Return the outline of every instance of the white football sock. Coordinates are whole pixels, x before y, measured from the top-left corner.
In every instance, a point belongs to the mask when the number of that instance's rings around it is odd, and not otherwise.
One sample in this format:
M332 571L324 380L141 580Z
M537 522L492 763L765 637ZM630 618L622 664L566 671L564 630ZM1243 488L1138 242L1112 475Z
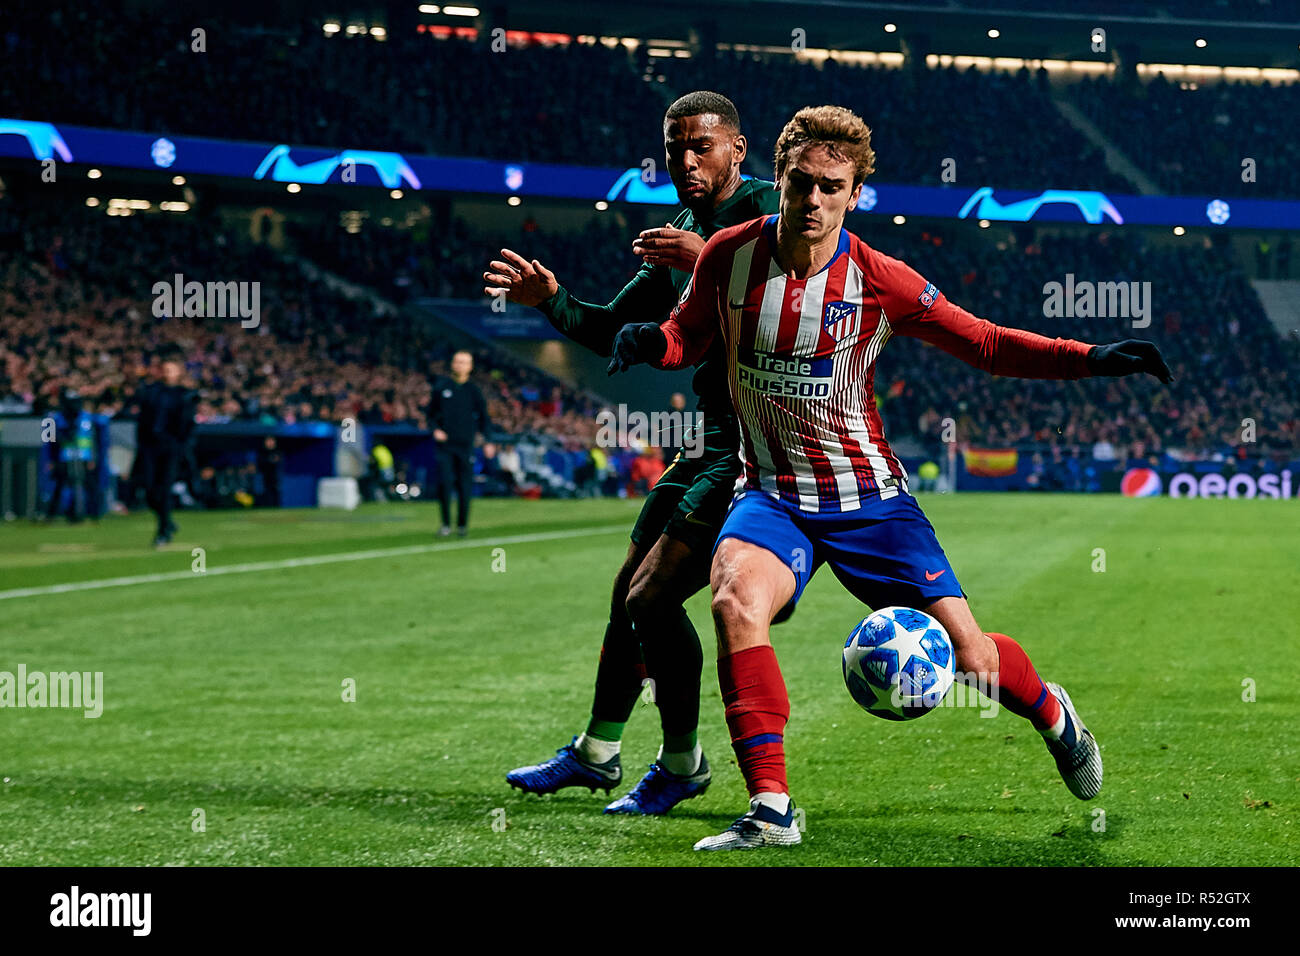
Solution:
M1067 714L1063 703L1060 707L1060 712L1056 721L1051 727L1042 729L1039 731L1041 735L1050 740L1059 740L1064 732L1066 724Z
M575 752L585 761L590 764L601 765L607 762L620 753L621 741L607 741L594 738L583 732L578 738L574 746Z
M790 798L788 793L762 792L751 798L751 803L759 803L783 815L789 812Z
M702 747L697 743L693 750L679 753L666 753L661 745L657 760L670 772L678 776L692 776L698 772L701 764L702 756Z

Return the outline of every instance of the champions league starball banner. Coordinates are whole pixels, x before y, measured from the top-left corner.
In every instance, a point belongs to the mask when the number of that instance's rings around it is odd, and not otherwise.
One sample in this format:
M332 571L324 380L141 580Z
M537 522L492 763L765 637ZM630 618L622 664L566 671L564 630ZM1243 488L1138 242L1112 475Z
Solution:
M0 118L0 157L25 158L49 168L62 163L165 171L170 174L210 175L306 185L350 185L419 191L513 195L676 206L680 203L667 173L650 160L629 168L591 167L427 156L341 146L335 148L243 142L96 129L44 122ZM1072 222L1114 226L1126 224L1300 230L1300 201L1202 197L1132 196L1049 186L1037 191L1005 190L991 185L934 187L872 183L864 185L856 211L874 215L906 215L1003 222Z

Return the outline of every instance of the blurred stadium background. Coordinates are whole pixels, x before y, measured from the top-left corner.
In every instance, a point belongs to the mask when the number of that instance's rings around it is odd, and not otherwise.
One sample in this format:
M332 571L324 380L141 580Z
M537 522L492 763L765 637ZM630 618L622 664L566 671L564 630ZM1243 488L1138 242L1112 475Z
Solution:
M472 349L493 424L475 467L478 494L559 497L638 494L663 466L657 449L599 447L597 413L620 402L647 412L669 409L690 378L646 371L608 380L601 360L558 336L535 310L492 311L479 276L502 245L539 257L576 296L607 302L638 267L630 239L676 214L659 132L666 104L690 89L716 89L735 100L751 144L746 173L770 177L774 136L797 107L825 102L851 106L872 125L879 167L848 226L877 248L904 259L965 308L999 323L1098 342L1137 336L1159 342L1178 378L1170 390L1128 380L1064 383L991 379L916 341L893 342L877 374L880 408L894 445L922 487L1116 493L1132 468L1128 491L1193 491L1257 494L1262 475L1300 469L1300 273L1291 259L1300 216L1299 4L1291 0L1029 3L1014 0L890 3L714 2L592 7L565 1L491 6L238 4L201 16L165 4L31 5L10 11L0 30L0 511L9 519L42 515L53 488L52 451L40 424L57 413L91 415L97 463L82 508L93 515L135 508L133 396L169 343L184 349L187 380L201 395L193 453L176 489L183 508L314 506L321 477L355 476L368 497L429 498L437 471L426 415L431 381L456 348ZM152 287L179 272L190 282L260 282L261 312L256 329L235 318L155 318ZM1149 316L1047 317L1044 285L1074 281L1151 283ZM381 444L394 455L393 474L381 474L370 451ZM343 150L370 151L345 183ZM347 421L359 424L359 441L340 441Z

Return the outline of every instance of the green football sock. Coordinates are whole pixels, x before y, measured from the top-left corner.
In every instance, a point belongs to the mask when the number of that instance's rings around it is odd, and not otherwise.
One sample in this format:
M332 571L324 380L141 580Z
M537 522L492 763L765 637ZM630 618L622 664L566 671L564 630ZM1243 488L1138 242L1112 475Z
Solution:
M663 741L663 748L666 753L685 753L694 751L698 741L698 730L692 730L688 733L679 735L671 734L664 734Z
M620 742L624 731L625 723L597 719L594 715L590 720L585 731L587 735L596 739L611 742Z

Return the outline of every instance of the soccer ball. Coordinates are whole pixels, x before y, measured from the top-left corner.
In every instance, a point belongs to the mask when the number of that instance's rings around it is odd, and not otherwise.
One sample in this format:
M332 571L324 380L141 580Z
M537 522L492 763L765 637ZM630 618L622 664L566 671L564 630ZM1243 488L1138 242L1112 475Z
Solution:
M869 713L889 720L907 720L922 716L940 704L953 686L955 652L947 632L935 618L916 609L889 606L866 617L851 633L843 649L843 674L850 696Z

